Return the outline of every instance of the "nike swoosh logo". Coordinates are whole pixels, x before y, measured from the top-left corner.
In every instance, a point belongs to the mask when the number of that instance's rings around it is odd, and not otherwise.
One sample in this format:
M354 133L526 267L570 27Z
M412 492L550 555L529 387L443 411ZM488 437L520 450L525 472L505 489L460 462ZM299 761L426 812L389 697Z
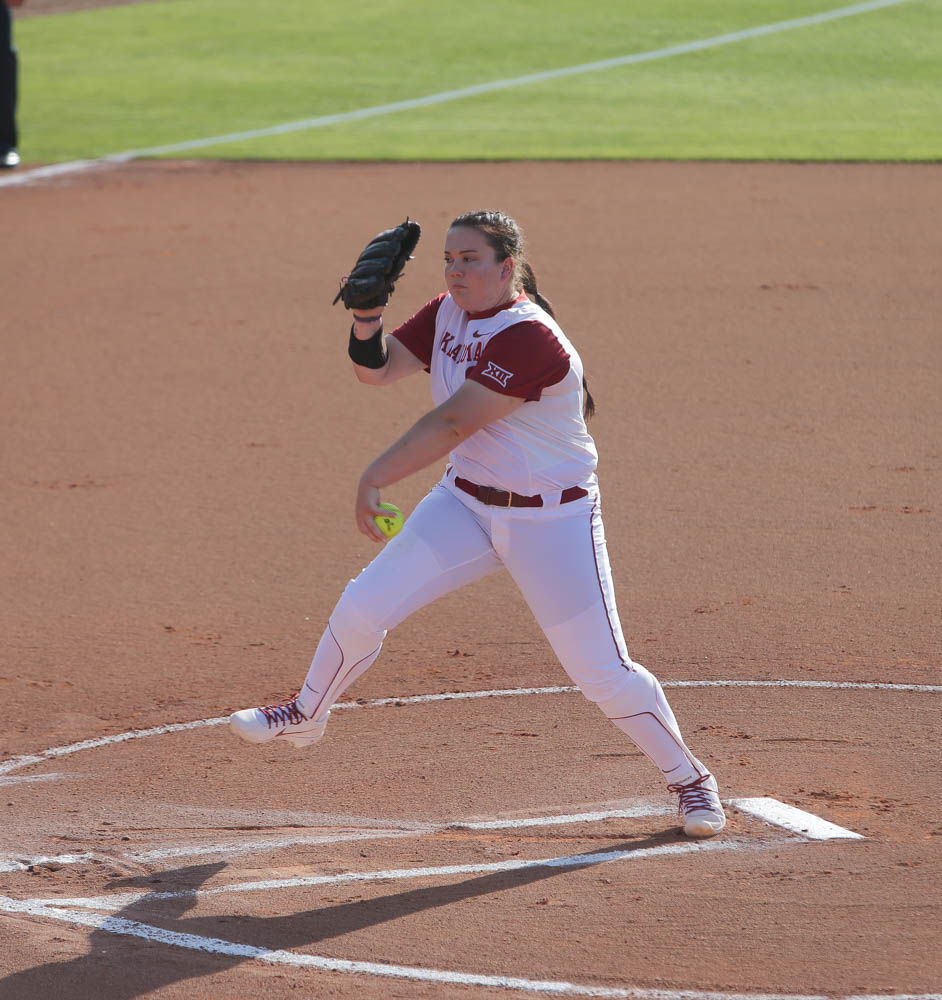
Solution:
M487 333L487 332L482 333L478 332L472 332L471 335L474 338L478 338L489 335Z

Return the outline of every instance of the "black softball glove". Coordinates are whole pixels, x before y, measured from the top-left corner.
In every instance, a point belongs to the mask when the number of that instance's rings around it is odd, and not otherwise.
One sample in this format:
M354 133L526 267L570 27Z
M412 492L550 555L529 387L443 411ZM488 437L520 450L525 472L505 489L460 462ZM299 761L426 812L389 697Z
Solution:
M386 304L397 280L418 242L421 232L420 223L407 219L402 224L379 234L373 238L360 255L351 273L341 280L341 286L332 304L342 299L346 309L368 309Z

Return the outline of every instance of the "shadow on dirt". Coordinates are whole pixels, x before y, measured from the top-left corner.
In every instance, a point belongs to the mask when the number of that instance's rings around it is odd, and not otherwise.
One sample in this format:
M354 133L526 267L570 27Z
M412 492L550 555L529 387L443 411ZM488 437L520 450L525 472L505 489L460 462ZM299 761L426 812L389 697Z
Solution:
M322 907L285 916L261 918L241 915L184 918L184 914L196 904L197 896L162 898L160 892L196 889L227 866L223 863L188 867L162 872L159 892L152 892L112 915L118 923L91 931L89 953L67 961L47 963L0 979L0 995L6 1000L30 1000L47 995L58 1000L88 1000L92 997L131 1000L172 984L215 974L252 960L251 956L211 953L183 948L134 936L133 927L159 928L175 933L270 950L309 946L418 913L548 880L577 869L590 867L602 861L563 866L545 866L491 873L448 885L416 889L372 899ZM609 844L584 856L650 848L677 842L677 831L663 831L636 841ZM153 876L115 881L108 888L153 888ZM313 970L294 970L309 975Z

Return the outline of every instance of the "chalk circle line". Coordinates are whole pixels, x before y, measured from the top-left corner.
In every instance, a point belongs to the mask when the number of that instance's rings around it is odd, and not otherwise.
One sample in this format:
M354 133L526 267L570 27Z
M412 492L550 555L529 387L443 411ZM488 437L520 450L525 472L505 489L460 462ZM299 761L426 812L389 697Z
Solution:
M70 755L82 751L143 738L227 724L229 716L225 716L159 726L86 740L64 746L50 748L33 754L20 755L0 763L0 776L53 759ZM942 693L942 685L800 680L718 680L690 680L662 681L663 688L758 688L848 690L929 693ZM445 701L471 700L485 698L578 693L580 688L574 686L549 686L442 693L341 702L334 705L331 710L345 710L423 704Z
M170 930L108 913L91 912L83 907L102 904L105 900L16 900L0 894L0 912L20 913L200 952L232 956L279 966L301 967L316 971L366 975L394 980L496 988L516 993L637 1000L862 1000L942 1000L942 993L859 994L837 997L818 994L719 992L690 989L649 989L637 986L609 987L506 975L483 975L478 973L332 958L280 949L260 948L243 943ZM664 682L664 687L687 688L747 688L941 693L942 685L782 680L696 680ZM77 752L136 739L226 724L228 716L166 725L83 741L12 759L0 765L1 774ZM816 818L772 799L737 799L728 804L787 830L801 833L800 841L859 835L819 820L819 830L808 830L808 821ZM431 694L341 702L334 706L338 711L498 697L578 693L575 686L555 686ZM587 863L589 859L572 857L525 862L499 862L501 868L509 865ZM673 846L686 851L731 848L736 845L716 843ZM370 873L375 877L416 875L412 872ZM487 827L497 824L493 822L468 825ZM542 822L553 822L553 817L543 817ZM245 891L251 886L231 887Z

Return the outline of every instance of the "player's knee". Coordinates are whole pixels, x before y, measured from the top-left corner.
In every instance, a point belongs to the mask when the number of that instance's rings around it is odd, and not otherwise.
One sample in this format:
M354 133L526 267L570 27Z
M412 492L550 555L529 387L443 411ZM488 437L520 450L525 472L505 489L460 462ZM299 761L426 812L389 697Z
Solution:
M589 680L580 680L579 685L580 689L586 698L602 707L615 701L621 701L626 688L625 678L612 677L602 680L597 679Z
M654 678L644 667L633 663L629 668L619 663L606 671L597 671L591 676L580 679L578 683L581 690L586 697L598 705L607 716L614 717L628 713L638 706L648 704L654 696L653 684Z
M361 640L374 646L383 641L387 631L380 627L376 621L368 596L363 593L356 580L351 580L342 594L329 619L331 630L343 647L345 639L359 646Z

